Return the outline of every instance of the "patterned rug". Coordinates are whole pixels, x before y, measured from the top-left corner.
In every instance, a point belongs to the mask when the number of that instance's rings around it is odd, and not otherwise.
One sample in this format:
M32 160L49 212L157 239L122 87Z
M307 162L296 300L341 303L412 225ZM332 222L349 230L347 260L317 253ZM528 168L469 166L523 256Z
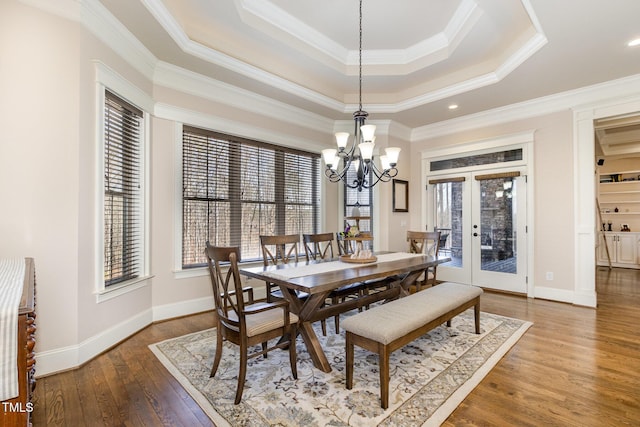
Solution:
M354 368L354 385L352 390L345 389L344 332L338 335L330 330L324 338L317 323L317 332L333 370L328 374L314 368L301 337L297 341L298 363L298 380L292 379L287 350L270 352L268 358L257 357L249 360L242 402L238 405L233 404L237 382L239 356L235 344L225 343L221 364L215 378L209 378L215 347L215 328L149 345L150 349L218 426L439 426L529 328L532 323L481 312L481 335L474 334L473 308L453 319L452 327L440 326L426 335L391 354L390 367L389 409L383 410L379 404L379 377L377 356L356 346Z

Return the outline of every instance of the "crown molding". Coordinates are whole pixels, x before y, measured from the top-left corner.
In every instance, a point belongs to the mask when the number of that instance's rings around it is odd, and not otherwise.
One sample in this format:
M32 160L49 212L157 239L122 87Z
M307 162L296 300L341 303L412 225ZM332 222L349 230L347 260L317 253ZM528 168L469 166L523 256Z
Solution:
M419 141L451 134L504 123L536 117L561 111L578 109L616 98L626 98L631 94L640 95L640 74L578 89L559 93L474 114L432 124L413 129L411 137L412 142Z
M351 106L234 58L190 39L161 0L140 0L184 52L242 75L335 111L350 112ZM419 43L408 49L397 51L363 51L363 64L371 66L371 75L391 72L397 65L389 65L389 61L416 65L420 61L429 61L436 62L438 58L428 59L430 55L446 57L476 22L482 13L474 0L464 0L456 12L445 31L432 40ZM395 103L367 106L371 111L383 113L394 113L417 107L434 101L492 84L499 81L543 46L546 40L528 0L521 0L536 32L530 40L491 73L469 79ZM321 42L321 36L307 26L268 2L253 0L236 0L236 6L242 15L252 15L251 21L259 19L287 34L316 51L321 50L328 52L332 49L340 51L326 54L332 59L326 63L331 66L337 60L349 69L347 74L357 75L358 51L348 52L346 60L340 58L345 53L325 40ZM393 72L399 74L408 74L406 69L401 72ZM283 19L283 13L289 18Z
M156 57L136 38L132 35L124 25L119 21L97 0L82 0L82 23L85 28L94 35L102 42L120 55L136 70L151 80L155 65L158 61Z
M327 132L333 126L333 120L289 105L241 88L215 80L162 61L157 64L153 80L155 84L213 101L218 102L275 119L321 132Z
M215 116L210 114L179 107L163 103L155 103L154 116L164 119L171 120L191 125L251 139L263 141L289 147L296 148L312 152L319 152L328 146L325 144L320 144L316 141L303 139L298 136L280 132L271 131L260 127L254 126L245 121L241 122ZM332 127L327 127L322 131L326 132Z
M354 75L358 74L359 51L348 49L298 19L269 1L257 0L234 0L238 12L244 22L260 31L271 35L294 47L314 50L319 58L330 58L322 61L340 72ZM404 49L363 50L363 65L385 65L381 68L372 68L374 76L376 69L384 69L386 74L406 75L427 64L432 64L449 57L459 43L472 28L483 13L474 0L463 0L443 31ZM155 2L159 0L145 0ZM165 7L165 13L169 13Z

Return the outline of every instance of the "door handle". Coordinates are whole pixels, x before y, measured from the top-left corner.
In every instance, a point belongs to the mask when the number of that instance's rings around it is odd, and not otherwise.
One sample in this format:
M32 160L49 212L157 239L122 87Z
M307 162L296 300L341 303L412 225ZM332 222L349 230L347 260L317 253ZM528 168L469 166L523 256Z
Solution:
M477 235L479 234L474 232L473 235L475 237L479 236Z

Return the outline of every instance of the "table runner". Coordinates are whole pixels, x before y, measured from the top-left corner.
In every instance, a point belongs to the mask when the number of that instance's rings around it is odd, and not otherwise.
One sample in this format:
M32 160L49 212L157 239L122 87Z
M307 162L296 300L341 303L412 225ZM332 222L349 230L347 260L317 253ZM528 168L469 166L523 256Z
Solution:
M387 262L414 257L420 257L424 254L414 254L398 252L377 255L377 261L363 264L350 263L339 261L333 261L297 266L293 268L286 268L273 271L263 272L264 275L275 279L286 280L297 277L301 277L316 274L347 269L351 269L359 267L383 262Z
M18 346L17 339L18 315L20 300L22 295L25 271L25 259L0 259L0 381L0 401L11 399L19 395L17 362Z

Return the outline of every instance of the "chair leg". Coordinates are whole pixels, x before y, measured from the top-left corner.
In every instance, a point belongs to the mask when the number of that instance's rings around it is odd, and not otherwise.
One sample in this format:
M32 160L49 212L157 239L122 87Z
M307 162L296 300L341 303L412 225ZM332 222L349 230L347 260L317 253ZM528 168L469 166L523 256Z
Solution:
M234 404L239 404L241 400L243 392L244 384L246 376L247 364L248 355L247 354L248 350L246 345L242 344L240 346L240 362L237 389Z
M388 349L385 345L379 344L380 383L381 391L381 406L384 410L388 408L389 394L389 379L390 375L389 370L389 357L390 357Z
M323 336L326 336L327 334L326 324L326 320L322 319L324 320L321 320L321 327Z
M266 359L268 355L267 354L267 342L262 342L261 345L262 345L263 357L264 358Z
M353 380L354 358L354 345L352 340L352 336L350 332L346 332L346 340L345 338L346 346L346 362L345 360L346 368L346 388L351 391L353 384Z
M291 324L290 329L289 355L292 374L294 379L298 379L297 372L297 354L296 347L297 325L295 324Z
M211 372L209 377L214 377L216 373L220 363L221 359L223 343L223 338L221 329L221 325L218 323L217 327L216 336L217 336L216 343L216 350L213 364Z
M334 317L335 333L338 334L340 333L339 324L339 318L340 320L339 314L335 315Z

